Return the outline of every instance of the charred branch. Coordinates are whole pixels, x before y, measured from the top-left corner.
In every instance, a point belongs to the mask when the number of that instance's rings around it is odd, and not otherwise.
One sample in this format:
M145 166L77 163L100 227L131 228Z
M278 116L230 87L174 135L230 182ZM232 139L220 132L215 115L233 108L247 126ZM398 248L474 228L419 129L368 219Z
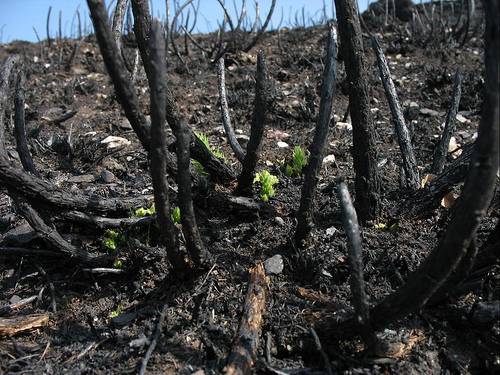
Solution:
M119 51L121 50L121 42L125 11L128 4L128 0L117 0L115 9L113 17L112 28L115 42Z
M28 144L26 135L25 118L25 103L24 84L25 82L24 73L19 72L17 77L14 101L15 112L14 113L14 120L16 144L20 160L25 170L38 177L39 177L39 173L38 173L28 148Z
M190 138L187 124L181 123L179 127L174 129L176 138L176 147L178 169L177 176L179 205L181 213L182 228L186 242L186 246L189 253L196 265L201 266L208 262L210 255L202 240L197 226L192 199L190 168L190 157L189 146ZM165 122L166 94L167 90L166 86L167 78L165 60L166 62L165 41L163 37L163 29L158 21L153 21L150 39L151 72L154 79L150 81L151 99L151 114L155 113L155 121L161 120L164 125ZM156 136L165 138L165 133L156 131Z
M314 196L323 159L325 146L327 141L332 112L333 100L335 89L336 72L337 36L335 28L331 26L329 32L326 49L326 65L323 74L319 114L312 144L309 148L310 155L308 164L306 167L304 181L301 194L300 206L297 215L298 222L295 233L295 244L297 248L302 247L303 242L308 236L312 227L313 205Z
M221 117L225 132L228 142L236 157L243 164L245 157L245 153L238 141L231 125L231 121L229 111L226 94L225 79L225 71L224 58L221 57L218 62L218 85L220 105Z
M368 82L359 13L355 0L336 0L335 4L338 20L339 31L349 86L349 109L352 121L353 131L353 147L352 151L355 174L356 208L362 222L375 219L379 211L379 197L380 183L377 171L377 151L375 145L375 131L371 114Z
M101 0L87 0L97 39L107 71L110 76L120 103L130 124L134 130L145 150L149 150L150 142L150 130L145 117L140 109L138 99L134 88L130 83L129 74L113 37L109 24L105 7Z
M359 226L356 213L349 192L345 183L340 179L337 184L337 192L342 210L342 221L347 240L349 252L348 260L351 272L350 279L350 285L352 296L352 302L356 316L356 320L361 327L361 334L367 346L373 348L376 341L376 337L370 323L369 302L366 294L363 276L362 244Z
M106 214L127 214L135 207L147 205L147 199L141 198L129 199L131 198L103 198L99 196L86 196L80 193L70 192L55 186L51 183L35 176L30 175L22 170L10 164L6 159L0 158L0 180L1 184L21 196L27 198L31 201L35 201L62 210L77 210L87 212L92 212Z
M165 124L166 120L165 108L166 108L166 79L164 48L165 48L164 41L161 37L162 29L158 22L154 22L153 25L150 43L150 57L152 58L150 66L150 72L153 79L149 81L151 103L150 107L152 124L151 129L151 149L150 153L151 163L151 173L153 184L155 199L155 205L157 213L157 221L161 231L161 237L167 250L167 255L175 272L182 272L186 267L185 262L179 250L179 244L177 236L177 231L171 217L171 209L168 194L169 185L165 174L166 166L166 156L167 150ZM179 169L177 175L190 172ZM158 50L161 48L163 53Z
M438 143L434 152L433 162L431 170L433 174L438 174L442 172L446 161L446 156L448 152L449 143L452 135L456 128L456 118L458 111L462 89L461 86L463 78L462 71L458 68L455 74L453 92L452 97L445 121L445 124L442 136Z
M251 195L252 191L255 169L259 159L260 149L269 103L271 92L270 94L269 80L264 53L261 49L258 54L256 79L255 98L251 127L250 136L243 164L241 173L238 179L238 184L235 192L240 195L247 196Z
M393 119L398 141L402 156L403 166L405 174L405 179L409 188L415 190L419 188L420 182L416 159L414 154L409 132L405 122L397 94L388 65L377 38L373 35L372 40L372 46L375 52L380 74Z

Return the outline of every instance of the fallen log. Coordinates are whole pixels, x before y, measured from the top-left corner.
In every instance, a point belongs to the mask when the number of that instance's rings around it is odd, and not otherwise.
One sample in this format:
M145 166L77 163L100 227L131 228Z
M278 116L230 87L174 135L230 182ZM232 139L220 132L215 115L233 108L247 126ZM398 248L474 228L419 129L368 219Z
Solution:
M262 263L250 269L250 278L241 321L239 330L235 340L224 371L225 375L238 375L249 374L256 361L257 352L261 328L263 319L262 317L265 307L268 282Z

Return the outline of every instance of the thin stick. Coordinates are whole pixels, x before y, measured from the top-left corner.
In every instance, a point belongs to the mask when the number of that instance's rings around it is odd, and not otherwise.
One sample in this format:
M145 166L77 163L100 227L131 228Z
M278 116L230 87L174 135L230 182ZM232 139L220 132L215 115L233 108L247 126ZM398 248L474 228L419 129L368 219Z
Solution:
M247 52L256 45L263 35L268 26L275 8L276 2L276 0L272 0L270 8L263 25L262 26L258 31L249 44L245 47L243 49L244 52Z
M162 330L166 314L168 310L166 303L163 307L161 312L158 318L157 324L155 330L151 339L151 342L145 355L141 363L141 366L139 371L139 375L144 375L146 372L148 362L156 346Z
M295 244L297 248L301 248L304 240L308 237L312 226L313 200L318 180L318 176L323 160L325 146L327 142L335 90L336 72L337 38L336 29L331 25L329 32L326 49L326 65L323 74L319 114L317 122L313 141L309 149L310 155L309 162L306 168L299 209L297 213L297 217L298 221L295 233Z
M331 366L330 361L327 355L323 349L321 343L321 342L315 330L311 326L310 331L310 332L313 338L316 348L320 354L324 363L325 368L327 372L327 374L332 375L333 375L333 372Z
M402 156L404 170L408 187L417 190L420 186L420 182L416 159L414 154L409 132L406 126L403 114L399 103L398 96L390 72L387 62L376 36L372 36L372 46L375 52L382 82L392 115L399 144Z
M376 341L376 337L371 327L370 323L369 308L370 308L365 290L365 285L363 277L362 243L356 211L353 206L351 198L345 182L339 179L337 183L337 192L342 210L342 221L348 244L349 254L348 258L350 269L350 285L352 296L352 303L355 310L357 322L363 327L362 331L363 338L368 347L373 346Z
M253 191L253 184L255 169L259 158L261 142L264 130L264 126L268 109L270 93L270 89L268 79L268 75L264 53L261 49L258 54L256 80L254 108L252 118L250 139L249 139L241 173L238 179L238 184L236 188L236 193L245 196L251 195Z
M25 125L25 115L24 108L25 104L24 85L25 81L23 72L19 72L17 78L14 102L15 108L14 120L16 144L21 163L25 170L38 177L40 176L37 171L28 148Z
M49 48L51 47L50 30L50 19L52 8L53 7L49 6L48 12L46 20L46 33L48 46Z
M458 112L462 89L461 87L463 76L459 67L455 74L453 92L452 97L445 121L445 125L442 136L435 149L434 154L433 163L431 169L433 174L438 174L443 170L448 152L449 143L452 135L456 128L456 117Z
M225 58L221 57L218 62L218 84L220 104L221 117L226 135L229 143L237 159L238 159L242 164L245 158L245 153L243 149L236 138L235 134L231 125L231 121L229 111L226 94L225 79L225 72L224 59Z

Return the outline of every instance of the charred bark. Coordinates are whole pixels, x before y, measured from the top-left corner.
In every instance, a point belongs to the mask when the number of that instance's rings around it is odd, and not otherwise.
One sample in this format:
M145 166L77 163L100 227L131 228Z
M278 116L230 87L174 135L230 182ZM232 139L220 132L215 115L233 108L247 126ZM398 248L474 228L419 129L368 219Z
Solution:
M254 109L253 110L250 136L240 176L238 178L238 184L234 193L245 196L250 196L253 191L253 184L255 169L259 160L260 148L269 104L270 96L269 80L264 53L261 49L258 54L256 80Z
M438 143L434 152L433 162L431 170L433 174L441 173L444 167L446 160L446 156L448 153L448 148L451 137L456 128L456 117L458 112L461 95L461 85L463 77L461 70L457 69L454 80L454 85L452 97L445 121L445 125L442 136Z
M374 35L372 38L372 45L376 55L381 78L394 122L396 132L399 145L401 151L406 183L409 188L416 190L420 187L420 180L417 165L409 132L407 128L395 88L387 62L377 39Z
M313 141L309 149L310 155L308 164L306 167L304 181L301 194L300 206L297 215L298 222L295 233L295 244L297 248L302 247L304 241L308 236L312 227L313 205L314 196L323 159L325 146L327 142L329 128L332 110L335 87L336 73L337 37L335 28L331 26L329 32L326 49L326 64L323 76L319 114L317 122Z
M4 62L0 70L0 158L4 158L7 157L5 146L5 127L4 123L5 109L8 99L9 85L9 81L12 69L16 63L20 60L18 55L14 55L8 57Z
M178 171L177 175L179 207L181 212L182 228L186 242L186 246L189 253L196 265L201 266L205 265L210 259L210 254L206 248L202 240L197 226L192 199L190 168L189 138L189 132L185 124L180 124L180 127L175 129ZM151 112L156 122L162 121L162 127L164 127L165 120L166 85L167 80L166 67L165 41L163 37L163 29L158 21L153 21L150 36L150 71L153 79L150 81L151 101ZM165 134L164 130L160 132L155 128L155 136L164 138L161 147L166 147L165 142ZM155 124L156 128L161 125Z
M225 72L224 59L225 58L221 57L218 62L217 72L218 74L218 85L220 105L221 117L223 125L228 142L236 157L243 164L245 157L245 152L241 146L236 138L235 134L231 125L231 121L229 111L226 94L225 79Z
M155 205L157 213L157 221L161 231L161 237L166 248L168 257L175 272L183 272L186 268L185 260L180 252L176 228L172 220L168 194L168 182L165 174L166 166L166 156L167 150L165 124L166 120L165 107L166 109L166 94L164 42L161 37L162 29L158 22L154 22L152 30L150 43L151 59L150 64L151 80L149 81L150 87L150 97L151 101L150 106L152 126L151 127L151 149L150 153L151 163L151 173L155 198ZM185 173L189 174L189 170L179 168L177 173L178 177ZM163 54L158 50L162 48Z
M352 151L355 174L355 201L356 209L362 222L375 219L379 211L379 197L380 183L377 168L377 151L375 145L375 131L371 115L369 91L361 28L357 6L355 0L335 0L339 31L349 87L349 107L353 129L353 147Z

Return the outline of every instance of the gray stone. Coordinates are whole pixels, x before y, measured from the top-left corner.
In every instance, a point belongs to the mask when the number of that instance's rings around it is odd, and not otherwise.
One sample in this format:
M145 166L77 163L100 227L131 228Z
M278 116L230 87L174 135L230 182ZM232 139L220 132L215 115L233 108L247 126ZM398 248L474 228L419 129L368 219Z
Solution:
M272 257L267 259L264 263L264 266L267 274L280 274L283 270L284 266L283 261L283 259L281 255L276 255Z
M116 178L114 174L111 172L105 169L103 169L100 175L100 180L104 183L110 183L114 182Z
M276 219L274 219L276 223L280 226L283 226L281 227L285 226L285 222L284 219L278 216L276 217L274 218Z

